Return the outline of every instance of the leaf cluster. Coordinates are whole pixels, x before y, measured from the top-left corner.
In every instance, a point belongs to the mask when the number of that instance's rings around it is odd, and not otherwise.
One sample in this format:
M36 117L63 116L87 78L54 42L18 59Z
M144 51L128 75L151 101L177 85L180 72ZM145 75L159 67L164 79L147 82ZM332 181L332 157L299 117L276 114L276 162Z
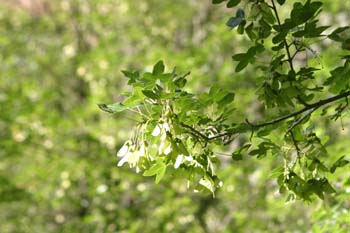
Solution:
M238 34L245 35L251 42L251 46L246 52L233 55L232 58L237 64L234 72L243 72L251 64L262 73L256 94L258 99L267 111L262 122L252 123L248 120L232 124L227 122L235 110L233 101L235 94L213 86L208 91L197 95L186 91L187 74L178 76L175 69L169 73L165 73L165 67L162 60L155 64L152 71L141 74L137 71L122 71L129 80L128 84L132 87L132 91L124 93L125 99L121 102L108 105L100 104L99 107L106 112L113 113L129 110L139 115L142 119L137 126L131 139L126 142L118 154L121 158L120 166L126 162L138 171L142 171L144 176L155 176L157 184L165 175L185 177L198 190L203 187L213 192L222 185L214 169L220 164L213 149L227 145L240 135L250 134L250 139L231 153L233 161L243 160L246 154L262 159L268 156L276 156L282 158L283 163L272 176L277 177L280 193L288 193L288 201L298 198L309 201L315 196L323 199L325 194L332 194L336 192L329 182L327 176L348 163L343 155L335 163L327 165L326 159L329 155L322 141L315 132L313 114L322 108L322 116L327 117L327 108L338 100L346 101L339 104L334 115L328 116L334 120L340 118L348 106L350 66L350 55L343 56L344 64L331 71L331 76L316 80L323 67L296 64L296 56L310 52L315 54L312 45L321 39L328 39L341 43L344 50L348 49L349 39L348 35L349 27L339 27L329 34L323 34L330 26L320 26L318 16L322 9L322 2L309 0L302 2L295 2L291 8L289 16L282 20L280 13L281 9L290 7L285 1L279 0L277 5L274 0L269 1L259 0L242 1L230 0L213 0L213 4L226 3L226 7L236 9L235 15L229 18L226 24L230 29L237 29ZM243 3L245 8L233 8ZM336 96L328 97L329 92Z

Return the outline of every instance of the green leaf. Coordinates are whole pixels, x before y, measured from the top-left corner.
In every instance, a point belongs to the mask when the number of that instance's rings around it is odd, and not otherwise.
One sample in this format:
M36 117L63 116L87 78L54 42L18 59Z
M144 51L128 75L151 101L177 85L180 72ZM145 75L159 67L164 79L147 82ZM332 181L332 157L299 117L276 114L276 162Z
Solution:
M212 0L212 3L215 4L219 4L227 0Z
M237 29L237 33L242 35L244 33L244 29L246 22L246 20L243 20L239 25Z
M181 77L177 79L174 81L174 83L177 87L182 88L186 85L187 81L185 78Z
M273 51L278 51L284 48L284 42L282 42L277 45L271 48Z
M318 37L322 35L322 32L329 28L329 26L325 26L317 27L317 24L318 20L314 20L310 22L308 22L306 23L304 29L296 32L292 34L295 37L303 37L307 38Z
M233 93L227 93L223 98L218 101L219 106L226 105L230 103L234 100L235 94Z
M128 82L129 85L136 82L136 81L139 77L139 72L137 71L133 72L125 70L124 70L122 71L121 71L124 75L130 79Z
M162 178L163 178L166 171L166 163L165 165L162 161L158 160L154 165L143 173L144 176L152 176L156 175L156 178L155 183L159 183Z
M219 102L226 94L227 93L216 85L213 85L210 89L208 95L209 93L208 97L211 102L212 100L216 102Z
M235 17L231 17L226 23L226 25L230 27L232 29L241 24L242 23L245 16L244 10L240 9L238 9L236 13L236 16Z
M240 0L229 0L229 2L227 4L227 8L231 8L236 6L242 1Z
M236 17L243 18L245 17L245 13L243 9L238 9L236 13Z
M324 192L330 194L332 193L336 193L336 191L330 184L327 179L323 179L322 182L322 188Z
M342 49L346 50L350 50L350 38L348 39L346 39L342 44Z
M121 112L127 109L128 109L130 108L120 103L115 103L113 104L108 104L110 105L102 104L98 104L98 107L102 110L109 113L114 113Z
M265 157L266 156L268 151L278 148L278 146L273 143L269 140L267 141L265 141L259 144L257 149L250 151L249 155L253 156L257 156L259 158Z
M256 50L255 54L260 53L262 53L265 49L265 48L262 44L258 43L255 45L255 52Z
M260 148L258 149L257 149L250 151L249 155L254 156L259 155L266 154L266 150Z
M272 42L275 44L277 44L281 42L285 39L287 35L287 31L283 31L285 30L282 31L277 34L277 35L272 38Z
M248 65L249 61L245 60L241 60L243 61L240 61L237 65L235 69L235 73L236 71L237 73L241 71Z
M266 38L270 36L272 27L271 27L269 23L267 23L263 18L259 20L259 25L260 27L258 33L260 38L262 39Z
M165 69L163 61L159 60L161 61L159 61L154 65L152 73L154 75L158 75L163 73Z
M184 144L181 140L178 144L178 149L180 153L186 156L190 155L189 154L189 153Z
M297 26L304 23L308 20L315 16L318 11L321 7L322 6L322 2L312 2L309 0L304 4L306 5L303 5L299 2L295 3L291 12L291 19L294 24L294 26Z
M147 97L155 100L160 98L160 96L152 91L148 90L142 90L142 93Z
M278 167L271 171L270 178L277 178L281 176L282 174L282 177L284 172L284 168L285 167L281 166L279 167Z
M291 202L295 200L295 194L294 193L290 193L287 197L285 201L286 204Z
M242 154L246 152L249 148L252 145L249 143L241 147L237 150L232 153L232 158L234 161L238 161L243 159L243 158Z
M136 88L135 86L132 92L132 95L125 99L122 103L123 105L128 107L131 108L135 107L141 103L143 101L144 97L143 93L142 92L143 88L138 86Z
M162 165L159 170L156 176L155 183L158 184L164 176L165 175L166 169L167 168L165 164L162 164Z
M263 3L260 4L261 12L264 19L270 24L274 24L275 22L275 17L272 12L272 10L267 4L263 2Z
M232 59L236 61L248 60L249 59L249 55L248 57L247 53L238 53L240 54L236 54L232 56Z
M349 161L344 159L345 156L341 156L331 167L330 170L331 174L332 172L333 174L338 167L343 167L347 165L348 163L349 165Z
M281 5L283 5L285 2L285 0L277 0L277 2Z
M232 17L226 22L227 27L228 26L232 29L233 29L240 24L243 20L242 18Z
M329 39L339 42L343 42L344 40L344 35L342 34L346 34L343 32L346 32L349 28L350 30L350 26L345 26L347 27L340 27L334 30L328 37Z
M254 29L254 23L250 23L245 29L246 34L248 35L249 39L253 41L254 40L258 37L257 36Z

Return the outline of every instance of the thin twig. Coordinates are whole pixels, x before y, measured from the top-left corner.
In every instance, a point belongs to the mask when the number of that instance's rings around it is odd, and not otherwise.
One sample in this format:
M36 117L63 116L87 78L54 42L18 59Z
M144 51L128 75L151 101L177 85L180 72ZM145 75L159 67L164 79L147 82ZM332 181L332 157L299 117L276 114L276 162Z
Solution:
M288 57L288 62L290 66L291 72L292 70L295 74L293 63L293 60L289 50L289 46L286 40L287 39L283 39L284 46ZM272 6L272 8L274 12L275 16L277 20L277 22L279 26L279 30L281 31L282 29L281 22L278 14L276 5L275 4L274 0L271 0Z
M305 119L307 119L305 118L309 116L319 107L314 107L316 108L310 109L310 111L305 114L294 122L293 123L288 129L286 133L287 135L290 132L297 126Z
M293 132L291 130L290 133L292 140L293 144L296 149L298 157L300 157L301 153L301 151L298 145Z
M193 132L198 136L202 137L204 140L208 141L209 139L208 137L200 132L194 128L190 126L183 123L181 123L179 124L185 128L189 129Z
M301 172L302 178L305 178L305 175L302 164L301 163L301 150L296 139L295 138L293 131L290 131L290 136L291 134L292 141L297 153L297 158L294 164L293 163L293 167L295 166L297 162L298 162Z

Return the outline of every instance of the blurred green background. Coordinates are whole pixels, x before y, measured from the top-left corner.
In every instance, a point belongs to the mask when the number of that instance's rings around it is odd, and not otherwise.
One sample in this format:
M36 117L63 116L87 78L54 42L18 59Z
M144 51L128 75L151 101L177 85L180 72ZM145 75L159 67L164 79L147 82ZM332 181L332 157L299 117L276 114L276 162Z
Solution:
M231 57L234 53L246 50L249 41L224 25L234 11L225 9L224 5L212 5L210 0L186 0L170 1L148 0L139 1L125 0L62 0L58 1L40 0L0 0L0 232L220 232L350 232L350 173L348 168L340 169L330 178L338 193L322 202L316 199L313 203L296 202L285 204L286 197L279 194L276 181L268 175L280 159L275 157L258 160L251 157L239 162L230 161L230 148L225 148L228 154L218 153L222 166L219 173L225 183L214 200L211 195L198 194L187 190L185 181L168 179L155 186L153 178L143 177L127 167L117 168L116 152L128 137L133 124L132 117L125 114L109 115L98 110L97 103L108 103L119 100L120 93L127 88L120 70L127 69L147 70L160 59L164 60L169 71L175 66L182 72L192 71L188 87L195 92L206 91L213 83L236 92L237 111L233 118L238 121L246 118L257 119L262 111L254 95L257 85L255 80L260 75L252 67L243 73L235 74ZM331 161L350 152L348 145L350 120L344 118L342 123L326 121L320 122L326 128L318 130L320 134L331 139L328 143ZM324 1L325 5L320 23L343 26L349 22L350 3L346 1ZM324 41L316 49L320 52L325 74L341 62L333 57L341 49ZM319 62L319 58L309 54L312 62Z

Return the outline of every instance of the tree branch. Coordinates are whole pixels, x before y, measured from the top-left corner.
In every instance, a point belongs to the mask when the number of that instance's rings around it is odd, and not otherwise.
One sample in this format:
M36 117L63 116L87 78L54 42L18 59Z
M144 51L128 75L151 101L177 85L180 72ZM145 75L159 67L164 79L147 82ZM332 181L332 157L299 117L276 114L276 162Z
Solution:
M286 120L293 117L297 116L303 113L305 113L305 115L295 121L288 129L286 133L286 134L291 133L292 133L292 129L302 122L306 117L310 115L320 107L336 101L342 98L346 98L350 95L350 91L346 91L348 92L345 92L329 98L321 100L317 102L310 104L299 110L274 119L273 120L257 124L253 123L251 123L247 118L246 121L248 125L249 125L254 129L276 124ZM204 141L208 142L213 140L227 136L231 136L237 133L229 132L225 132L209 137L192 127L183 123L180 123L181 126L188 129L193 136L197 136L201 137Z
M250 123L247 119L247 123L252 126L256 128L258 128L275 124L283 121L292 117L300 115L300 114L312 109L312 110L336 101L342 98L348 97L350 95L350 91L348 91L338 95L325 99L319 101L315 103L310 104L302 109L299 110L283 116L277 118L273 120L258 124L256 124Z

